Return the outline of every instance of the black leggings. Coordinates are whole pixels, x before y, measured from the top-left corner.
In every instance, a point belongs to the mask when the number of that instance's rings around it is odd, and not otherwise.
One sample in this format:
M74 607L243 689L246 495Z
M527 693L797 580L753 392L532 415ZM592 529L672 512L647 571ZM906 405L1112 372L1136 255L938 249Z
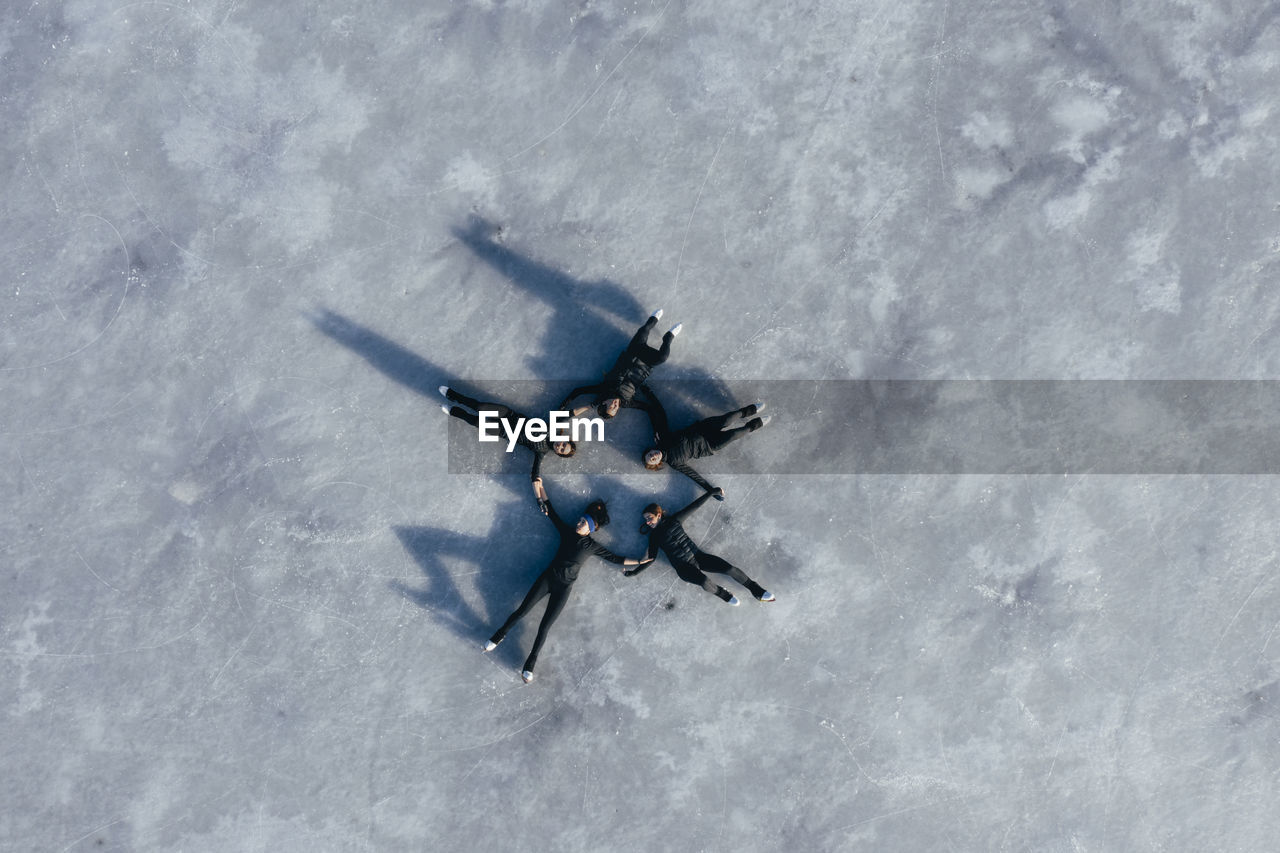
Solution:
M750 578L740 569L717 555L698 550L695 555L693 562L678 562L673 564L678 576L686 582L697 585L726 601L732 597L730 593L707 577L706 573L725 574L741 584L757 598L764 594L764 588Z
M694 424L690 429L703 437L712 452L716 452L738 438L763 426L763 421L759 418L755 418L744 425L730 429L725 429L729 424L744 416L751 409L748 407L721 415L704 419Z
M484 402L465 396L450 388L447 395L450 401L477 411L494 411L504 420L513 416L517 418L522 417L504 404L492 402ZM463 420L473 426L479 428L479 419L477 414L468 411L456 405L450 408L449 415Z
M556 579L552 571L548 568L537 578L521 603L505 622L491 637L491 642L500 643L509 630L540 600L545 596L549 598L533 644L524 665L524 670L533 671L539 652L545 641L550 629L562 611L569 598L572 584L566 584Z
M657 322L657 318L651 316L638 330L626 348L625 354L643 361L646 365L653 367L664 363L669 357L671 344L675 336L669 332L664 335L661 347L656 349L648 345L648 335Z

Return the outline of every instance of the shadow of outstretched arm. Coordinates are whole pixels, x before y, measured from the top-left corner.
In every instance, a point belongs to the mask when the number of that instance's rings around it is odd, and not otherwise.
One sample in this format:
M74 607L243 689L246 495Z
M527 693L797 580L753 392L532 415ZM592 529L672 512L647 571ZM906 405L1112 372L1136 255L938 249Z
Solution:
M501 506L487 534L477 535L431 526L395 526L395 533L423 572L425 586L417 587L398 581L389 582L391 588L434 616L438 622L469 642L486 638L518 603L523 592L540 571L553 549L547 549L551 531L531 497L526 501L506 503ZM461 591L457 578L473 577L479 604L470 603Z
M448 384L451 377L437 365L371 330L341 315L322 307L308 312L308 317L317 330L354 351L386 376L419 393L434 395L439 385Z

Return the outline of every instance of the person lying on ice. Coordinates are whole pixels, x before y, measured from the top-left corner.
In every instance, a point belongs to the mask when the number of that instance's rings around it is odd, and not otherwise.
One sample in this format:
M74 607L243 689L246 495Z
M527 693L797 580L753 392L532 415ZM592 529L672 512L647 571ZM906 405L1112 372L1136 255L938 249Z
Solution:
M438 391L455 406L441 406L445 413L460 419L474 427L480 427L480 412L495 412L510 435L514 436L515 443L532 451L534 458L530 477L535 480L539 478L542 460L547 452L553 452L558 456L566 458L575 455L576 443L572 441L530 440L523 430L519 429L519 423L530 421L527 417L502 404L494 402L483 402L466 396L447 386L441 385Z
M518 607L490 638L484 647L485 653L494 650L503 640L512 627L544 596L548 601L531 649L522 669L523 680L527 683L532 681L539 653L550 629L567 603L573 583L577 580L581 566L592 555L625 566L642 566L646 560L618 556L592 539L590 535L610 522L605 502L598 499L589 504L574 524L567 523L560 518L547 495L539 478L534 481L535 493L544 512L554 525L560 537L558 549L547 568L539 575Z
M665 409L647 386L641 386L646 398L645 408L653 425L655 445L644 451L642 461L648 470L660 470L665 464L688 477L709 493L715 488L686 463L690 460L710 456L731 442L764 426L769 419L756 416L765 408L765 403L758 403L718 416L703 419L677 431L671 430ZM734 422L747 418L751 420L733 427Z
M664 552L682 580L700 586L735 607L740 603L736 597L707 577L707 573L726 574L748 589L758 601L774 602L776 597L750 578L739 568L720 557L701 550L688 536L681 522L713 496L723 497L723 490L717 488L700 496L687 506L675 513L669 513L656 503L645 506L642 515L644 524L639 529L650 537L645 560L635 569L623 573L629 577L642 572L656 556L660 548Z
M647 344L648 335L664 312L658 308L639 329L623 352L599 383L575 388L556 406L563 411L577 397L591 393L595 398L592 404L571 411L576 418L593 406L601 417L607 419L614 417L622 407L641 408L633 403L636 392L649 376L654 368L668 359L672 342L682 329L682 324L677 324L664 334L661 347L656 349Z

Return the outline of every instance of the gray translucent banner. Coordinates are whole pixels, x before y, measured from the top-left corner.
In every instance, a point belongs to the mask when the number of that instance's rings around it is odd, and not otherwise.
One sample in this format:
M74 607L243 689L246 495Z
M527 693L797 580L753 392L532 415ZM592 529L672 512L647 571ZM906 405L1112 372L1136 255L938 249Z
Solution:
M771 423L714 455L691 463L704 474L1257 474L1280 474L1280 380L779 380L714 382L651 381L650 386L667 409L673 429L758 400L766 401ZM640 471L639 455L650 442L649 421L642 412L627 410L605 424L605 443L584 443L575 459L547 459L546 473L622 473ZM505 444L479 444L475 429L455 419L450 425L449 470L453 473L511 473L528 470L533 456L521 447L508 455ZM527 382L480 382L466 393L503 402L529 415L543 418L573 383Z

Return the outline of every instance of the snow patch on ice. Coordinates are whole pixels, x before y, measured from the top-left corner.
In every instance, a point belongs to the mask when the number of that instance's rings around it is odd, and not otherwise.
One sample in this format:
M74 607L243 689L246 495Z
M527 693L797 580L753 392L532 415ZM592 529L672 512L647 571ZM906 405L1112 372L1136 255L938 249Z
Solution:
M1144 311L1159 311L1175 315L1180 313L1182 305L1180 279L1180 271L1177 265L1165 259L1165 233L1152 229L1142 229L1131 234L1126 243L1126 253L1130 263L1120 280L1134 288L1138 307Z
M1011 62L1024 59L1032 55L1033 49L1032 41L1028 35L1019 33L1013 38L1007 39L989 48L981 54L981 58L988 63L1001 69Z
M1082 189L1068 196L1051 199L1045 203L1043 210L1045 217L1050 228L1057 229L1065 228L1082 220L1087 216L1092 202L1092 194L1086 189Z
M1093 190L1100 185L1114 180L1121 175L1120 161L1125 149L1121 146L1115 146L1099 156L1095 163L1086 170L1077 190L1069 195L1056 197L1046 202L1042 209L1048 225L1051 229L1060 229L1075 225L1084 220L1088 215L1093 203Z
M37 629L52 622L48 614L50 603L46 601L39 604L34 611L29 611L20 628L16 639L12 645L12 656L17 662L20 669L17 688L17 701L10 709L10 716L20 716L43 709L44 697L42 691L29 687L31 665L35 659L46 653L46 649L40 644Z
M899 284L891 275L880 273L872 279L873 292L868 304L869 313L877 326L883 325L887 319L889 306L899 298Z
M181 503L189 506L195 503L199 498L203 491L199 485L189 480L183 480L172 484L168 490L169 495Z
M965 209L973 207L975 201L982 201L988 199L1000 185L1006 183L1009 177L1008 172L995 168L957 168L955 172L955 197L954 204L958 207Z
M482 207L488 208L496 206L498 197L498 186L494 173L483 165L471 152L467 151L451 160L445 172L444 181L446 185L456 187L460 193Z
M1058 150L1063 151L1072 159L1080 163L1085 163L1087 157L1084 145L1085 138L1101 130L1107 126L1110 116L1110 108L1105 104L1091 97L1075 96L1058 103L1050 111L1051 116L1056 123L1068 132L1068 138L1058 145Z
M981 148L1000 147L1008 147L1013 141L1013 130L1008 120L1003 118L992 118L980 111L974 113L961 129L963 135L977 146Z

